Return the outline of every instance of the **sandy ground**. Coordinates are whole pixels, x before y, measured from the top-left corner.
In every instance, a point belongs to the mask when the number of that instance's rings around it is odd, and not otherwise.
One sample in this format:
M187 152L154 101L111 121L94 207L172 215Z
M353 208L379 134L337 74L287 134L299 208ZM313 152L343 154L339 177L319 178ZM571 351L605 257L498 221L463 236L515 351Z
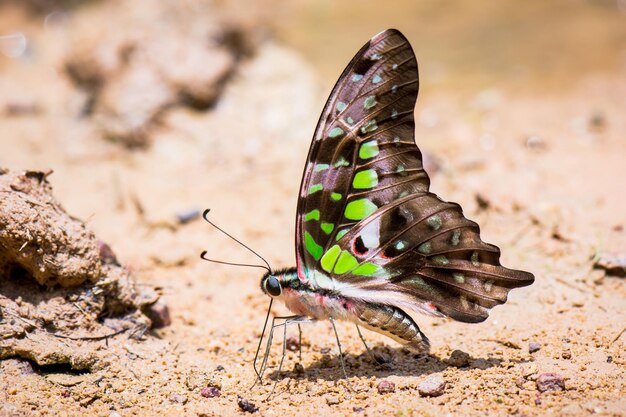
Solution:
M0 84L0 166L12 169L55 170L49 178L58 201L112 247L120 261L133 271L139 286L155 287L169 306L173 324L135 341L122 334L104 341L85 342L110 364L90 373L37 365L18 357L0 361L0 415L101 416L170 415L201 416L245 414L238 405L239 395L257 406L259 415L433 415L626 415L625 282L592 267L597 254L626 251L626 195L623 191L626 163L626 83L623 78L607 75L586 77L573 90L548 95L512 94L498 90L475 91L470 94L431 94L424 78L416 112L418 146L435 160L431 189L445 199L461 203L468 217L480 223L484 240L501 246L504 265L534 272L536 284L512 292L507 305L496 308L485 323L470 325L415 316L434 346L429 357L418 358L382 336L368 332L364 335L376 352L392 360L384 366L373 364L351 325L338 325L349 379L343 379L331 327L326 323L303 326L302 362L295 351L288 351L282 374L276 373L283 341L276 340L271 354L269 374L263 384L250 388L255 379L252 363L268 301L259 289L260 270L222 266L201 261L198 254L205 249L216 259L254 263L254 257L200 220L178 225L175 214L210 207L213 220L268 258L274 268L294 265L293 230L297 191L309 141L325 96L313 70L294 52L269 40L256 42L254 56L235 62L233 74L220 84L219 99L206 111L168 101L149 130L146 147L131 150L118 142L109 142L96 124L98 112L82 117L87 94L72 82L63 67L82 30L94 35L97 17L114 15L113 6L101 5L83 10L80 18L51 29L34 28L36 47L28 60L2 62ZM417 386L433 374L447 382L443 396L420 397ZM557 373L564 381L564 390L539 392L536 380L543 373ZM379 393L378 386L383 379L395 383L395 392ZM470 356L460 363L448 359L456 349ZM541 348L530 354L529 345L537 342ZM274 395L267 399L275 381L279 381ZM287 313L280 305L273 313Z

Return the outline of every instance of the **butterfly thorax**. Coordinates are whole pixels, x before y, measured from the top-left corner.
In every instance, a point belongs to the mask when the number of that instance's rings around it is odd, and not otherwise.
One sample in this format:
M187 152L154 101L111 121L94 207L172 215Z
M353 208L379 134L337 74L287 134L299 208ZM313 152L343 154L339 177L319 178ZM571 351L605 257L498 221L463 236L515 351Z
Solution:
M262 280L261 288L269 295L283 302L288 309L295 314L308 317L315 320L335 320L348 321L385 335L418 352L427 352L429 348L428 340L411 317L400 309L389 305L377 304L343 296L338 291L321 287L315 284L316 280L300 280L295 267L266 275ZM280 295L272 295L268 286L270 278L275 278L280 285Z

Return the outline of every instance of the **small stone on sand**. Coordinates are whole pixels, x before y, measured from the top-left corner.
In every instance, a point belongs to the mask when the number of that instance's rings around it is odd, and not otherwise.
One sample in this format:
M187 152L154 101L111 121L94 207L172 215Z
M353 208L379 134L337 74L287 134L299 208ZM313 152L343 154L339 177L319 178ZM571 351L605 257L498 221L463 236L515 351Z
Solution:
M436 397L442 395L444 392L446 384L445 380L439 375L431 375L419 384L418 389L420 395L424 397Z

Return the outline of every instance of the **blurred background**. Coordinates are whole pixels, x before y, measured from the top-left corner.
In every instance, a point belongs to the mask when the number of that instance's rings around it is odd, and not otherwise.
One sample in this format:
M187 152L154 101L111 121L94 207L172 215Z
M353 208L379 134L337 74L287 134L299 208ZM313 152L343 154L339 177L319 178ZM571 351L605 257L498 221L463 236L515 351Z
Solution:
M507 306L494 309L488 321L476 326L415 316L433 344L432 355L422 363L386 338L369 332L365 336L377 350L393 358L393 368L383 370L367 360L353 326L339 325L352 383L359 393L352 399L341 398L340 369L332 357L336 344L330 327L305 329L304 378L290 380L289 393L262 405L286 416L295 404L306 415L340 410L349 415L368 406L374 415L412 415L415 408L431 415L486 415L496 410L503 415L565 414L565 406L574 414L618 415L625 405L615 379L624 380L623 314L626 235L626 192L626 0L439 0L403 1L262 0L178 0L0 0L0 172L35 170L34 178L49 180L55 200L72 216L83 221L141 287L156 288L171 313L171 324L148 335L141 343L121 337L85 345L90 354L107 357L96 383L56 386L40 375L0 372L0 396L0 404L16 404L24 416L44 402L59 415L83 415L86 408L97 416L128 408L134 415L194 415L233 414L239 394L254 396L259 405L268 392L249 390L255 378L251 366L268 300L259 289L260 270L211 264L198 259L201 251L225 261L256 263L257 258L201 221L200 214L208 206L213 220L266 257L274 268L295 265L294 219L302 169L319 114L333 85L350 59L369 38L387 28L399 28L414 46L420 69L420 95L416 108L416 141L424 155L432 190L445 200L461 203L467 217L480 223L482 239L501 247L503 265L535 273L535 285L512 292ZM419 377L442 372L451 383L442 401L419 398L414 389ZM538 372L562 373L569 387L541 400L534 381ZM192 382L191 371L208 374L223 387L221 398L206 399ZM393 395L376 397L372 378L392 378L400 389ZM74 325L72 333L107 334L97 316L97 323ZM458 348L467 360L457 368L449 356ZM22 357L35 357L41 352L20 350ZM295 356L289 353L285 369L294 367ZM529 341L542 348L531 357ZM275 315L287 313L275 302ZM46 357L53 345L42 342ZM29 309L11 300L20 311Z

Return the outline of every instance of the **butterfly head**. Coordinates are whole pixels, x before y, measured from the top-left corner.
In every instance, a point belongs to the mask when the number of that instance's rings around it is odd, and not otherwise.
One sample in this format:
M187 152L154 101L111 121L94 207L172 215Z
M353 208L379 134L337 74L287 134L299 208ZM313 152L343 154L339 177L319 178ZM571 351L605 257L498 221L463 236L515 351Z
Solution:
M275 275L271 272L267 272L263 277L261 281L261 288L263 292L272 297L279 297L282 293L282 285L279 279L279 275Z

